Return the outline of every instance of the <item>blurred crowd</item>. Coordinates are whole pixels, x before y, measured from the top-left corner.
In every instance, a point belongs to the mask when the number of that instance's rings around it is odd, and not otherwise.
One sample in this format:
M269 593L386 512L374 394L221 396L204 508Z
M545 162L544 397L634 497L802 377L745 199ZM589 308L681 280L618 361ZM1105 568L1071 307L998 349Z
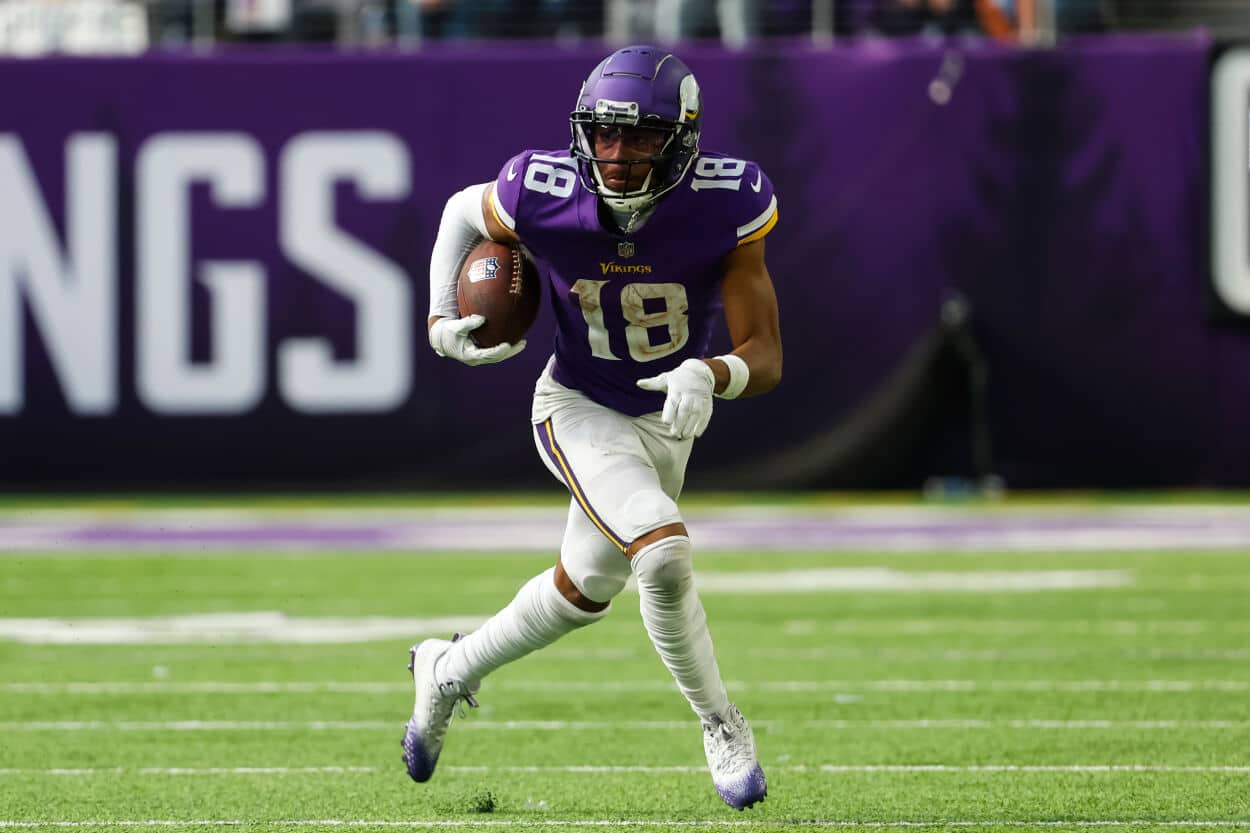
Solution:
M348 47L417 46L425 42L488 39L639 41L669 43L700 38L739 47L759 38L810 37L817 41L874 36L955 36L1045 45L1070 34L1128 30L1168 31L1202 27L1225 39L1250 38L1250 0L0 0L0 54L34 55L60 51L106 54L230 42L331 43Z
M364 45L479 38L634 39L668 42L692 38L713 38L735 47L755 38L823 34L834 37L919 34L966 35L1013 39L1038 26L1053 33L1102 31L1114 25L1116 4L1127 0L150 0L154 46L209 35L213 40L338 42Z

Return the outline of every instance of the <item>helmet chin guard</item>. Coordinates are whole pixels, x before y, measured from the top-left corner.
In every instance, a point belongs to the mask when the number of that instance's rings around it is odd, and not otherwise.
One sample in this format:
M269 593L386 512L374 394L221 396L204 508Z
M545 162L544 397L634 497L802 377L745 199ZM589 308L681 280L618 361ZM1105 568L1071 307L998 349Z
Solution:
M640 212L647 209L683 180L698 153L702 111L699 87L688 67L671 53L653 46L628 46L611 54L598 65L582 85L575 109L570 116L572 139L570 151L579 164L580 179L584 187L598 194L608 207L616 211ZM604 159L596 156L594 150L594 128L600 125L643 127L663 132L666 138L658 153L639 160ZM607 186L599 168L600 162L618 165L650 164L650 171L639 188L619 192Z
M604 183L597 164L591 160L589 166L596 182L595 189L605 203L611 210L619 212L637 212L647 209L661 194L652 195L649 185L655 174L654 170L650 171L641 186L636 192L621 192L611 189Z

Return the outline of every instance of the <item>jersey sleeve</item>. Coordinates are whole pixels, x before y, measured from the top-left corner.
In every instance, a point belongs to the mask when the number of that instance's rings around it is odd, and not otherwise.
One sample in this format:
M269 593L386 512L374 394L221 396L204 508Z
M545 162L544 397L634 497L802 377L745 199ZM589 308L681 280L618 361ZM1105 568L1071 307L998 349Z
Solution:
M497 177L490 202L490 206L500 224L514 232L518 232L516 219L520 214L520 199L523 189L524 173L532 151L527 150L510 159L503 167Z
M741 197L740 201L735 207L735 217L737 246L744 245L764 238L775 226L779 218L777 201L772 183L755 162L748 162L739 193Z

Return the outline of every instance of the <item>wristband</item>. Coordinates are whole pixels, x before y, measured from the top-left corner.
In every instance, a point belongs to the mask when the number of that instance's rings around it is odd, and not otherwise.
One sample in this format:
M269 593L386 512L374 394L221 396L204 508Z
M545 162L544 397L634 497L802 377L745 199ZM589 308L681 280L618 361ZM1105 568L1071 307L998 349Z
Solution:
M729 380L722 392L715 394L717 398L728 399L738 398L747 386L749 381L749 368L746 362L738 356L733 354L726 354L714 357L725 364L729 372Z

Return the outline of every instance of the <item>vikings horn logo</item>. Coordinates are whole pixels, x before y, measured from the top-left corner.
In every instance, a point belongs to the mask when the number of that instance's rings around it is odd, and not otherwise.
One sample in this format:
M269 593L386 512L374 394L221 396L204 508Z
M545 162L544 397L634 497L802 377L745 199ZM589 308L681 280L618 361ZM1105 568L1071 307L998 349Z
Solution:
M634 256L636 252L636 247L634 242L630 241L618 242L617 250L618 254L621 258L630 258Z

